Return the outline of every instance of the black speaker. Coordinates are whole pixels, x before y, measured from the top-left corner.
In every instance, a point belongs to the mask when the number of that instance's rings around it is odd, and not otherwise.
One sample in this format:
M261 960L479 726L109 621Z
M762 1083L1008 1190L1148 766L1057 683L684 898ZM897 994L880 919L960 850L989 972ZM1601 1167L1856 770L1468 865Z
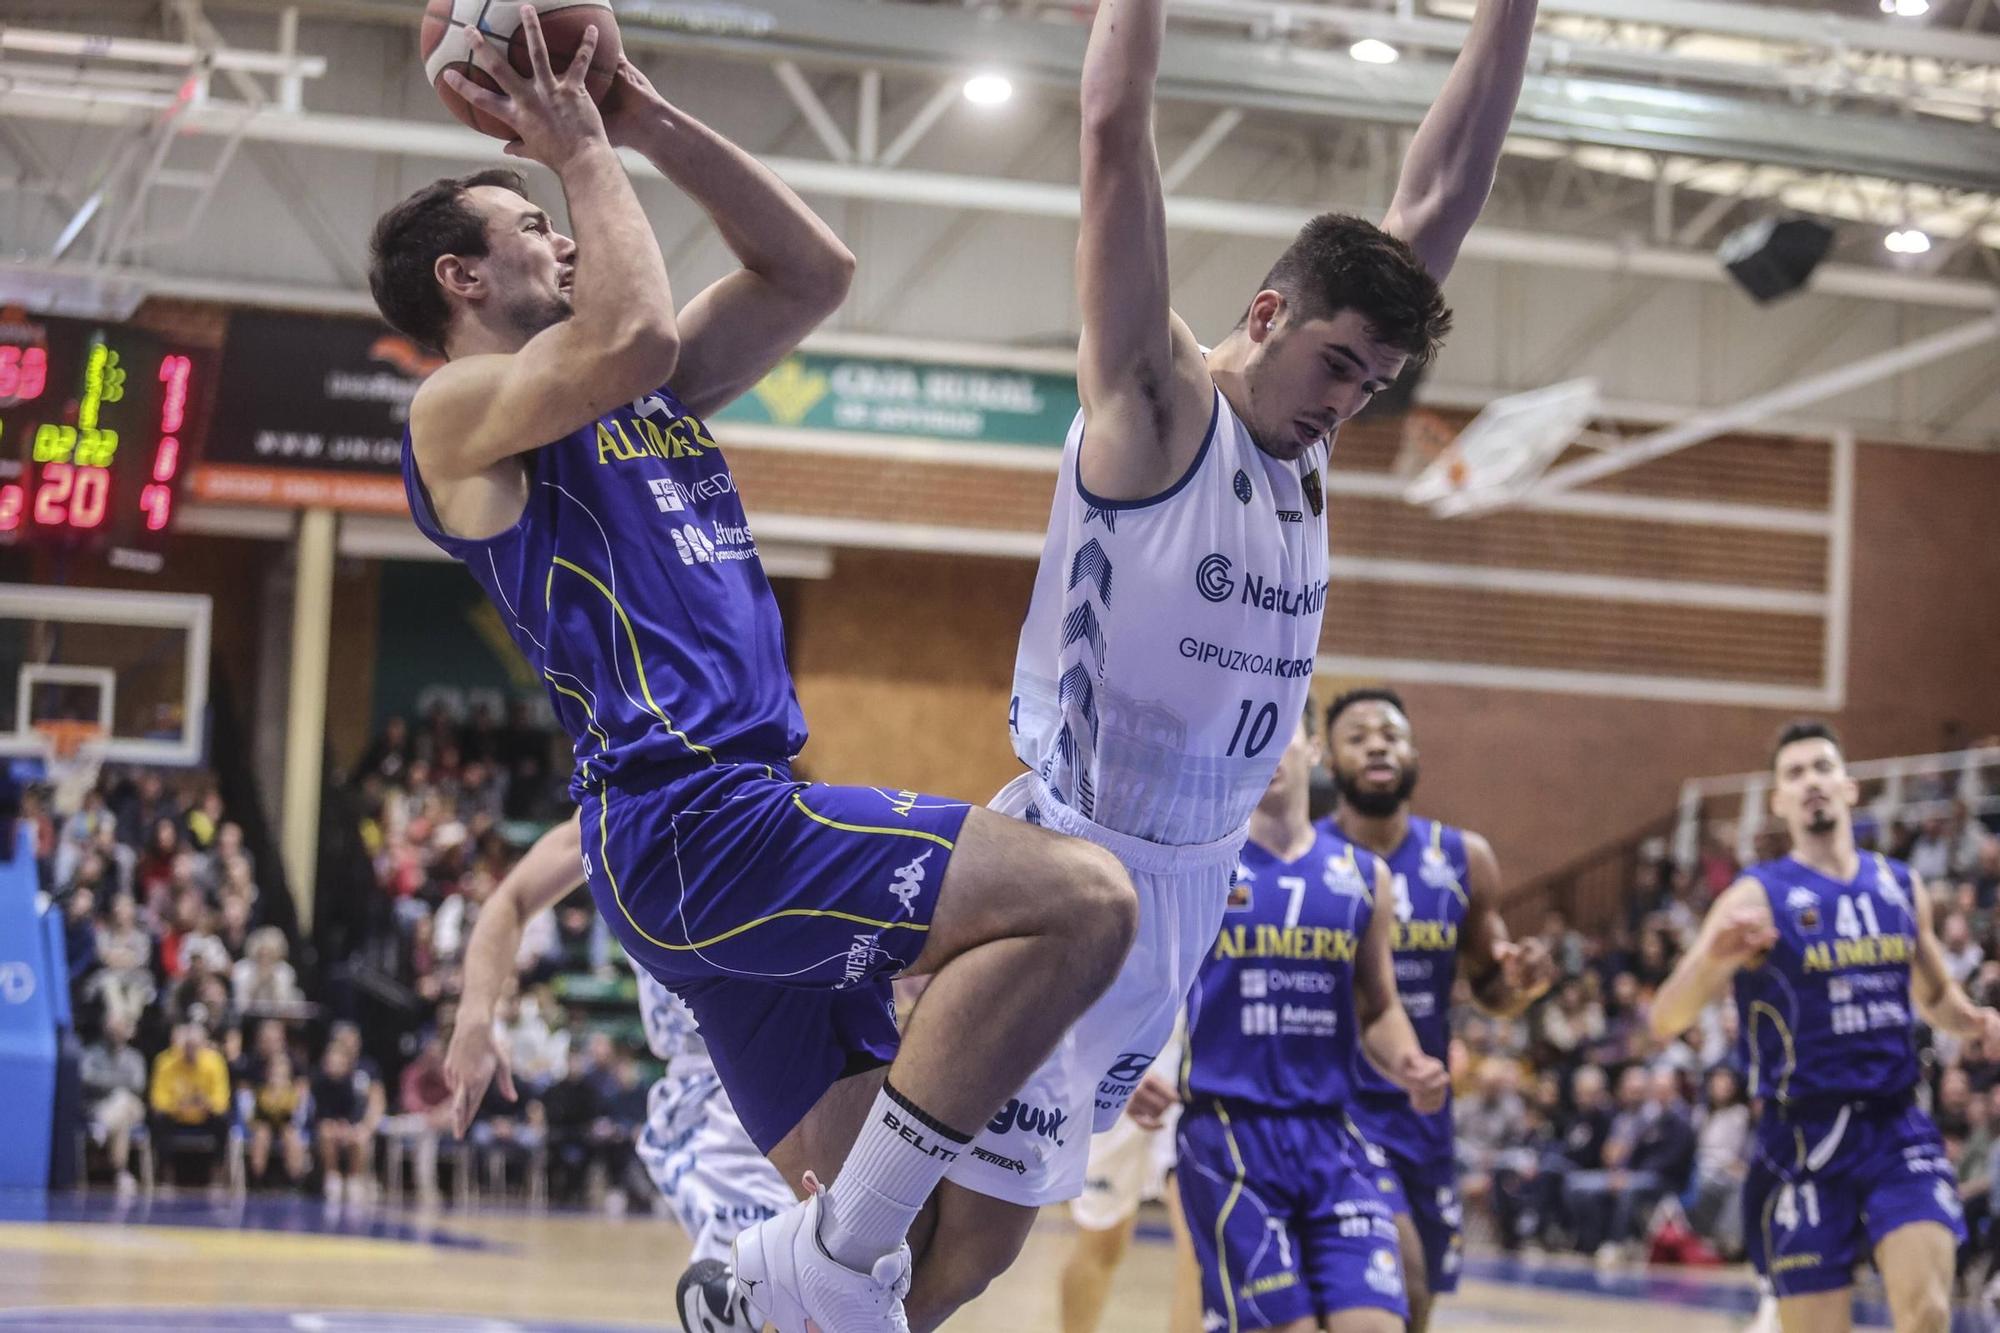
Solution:
M1718 250L1718 258L1742 288L1758 303L1767 303L1800 289L1830 249L1835 234L1831 228L1810 218L1766 219L1748 224L1728 236Z

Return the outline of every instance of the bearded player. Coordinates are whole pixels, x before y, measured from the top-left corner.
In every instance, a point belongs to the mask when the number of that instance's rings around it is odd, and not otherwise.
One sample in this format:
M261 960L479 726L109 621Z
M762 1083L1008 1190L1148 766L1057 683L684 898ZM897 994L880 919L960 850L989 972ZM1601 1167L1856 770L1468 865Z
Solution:
M1771 810L1791 835L1790 855L1749 867L1712 905L1696 941L1655 996L1648 1020L1657 1039L1674 1039L1733 988L1749 1070L1748 1095L1763 1100L1743 1195L1750 1259L1777 1296L1778 1320L1785 1333L1843 1333L1852 1327L1853 1268L1871 1256L1882 1277L1898 1333L1942 1333L1949 1325L1955 1254L1966 1233L1954 1172L1937 1128L1914 1100L1921 1073L1913 1035L1916 1021L1967 1039L2000 1040L2000 1012L1976 1006L1951 977L1933 928L1931 895L1908 865L1856 847L1852 814L1860 796L1833 731L1819 722L1799 722L1781 732L1772 759Z
M1384 860L1391 876L1394 912L1391 934L1397 990L1427 1055L1445 1060L1450 1042L1449 1005L1461 967L1477 1005L1498 1017L1515 1017L1550 987L1555 967L1540 939L1512 943L1499 912L1503 881L1491 846L1483 836L1414 815L1409 804L1419 776L1418 753L1404 703L1392 689L1353 690L1336 698L1327 710L1324 727L1340 803L1321 824ZM1351 1115L1362 1136L1385 1156L1402 1190L1396 1211L1411 1330L1426 1329L1434 1296L1453 1292L1458 1285L1462 1241L1451 1103L1426 1114L1370 1062L1356 1059Z
M905 1240L937 1181L1115 975L1136 927L1130 880L1105 851L998 814L915 793L794 781L788 765L806 741L774 599L729 468L701 419L752 386L845 297L854 259L817 216L758 162L661 97L627 61L603 116L584 85L595 33L557 76L531 8L521 19L533 71L523 76L474 31L472 55L497 92L450 74L452 90L517 133L510 150L557 173L577 237L563 237L508 173L435 182L388 212L372 236L371 288L390 323L448 358L415 395L402 457L405 489L418 528L480 581L574 743L583 871L600 912L626 952L689 1004L743 1128L806 1199L737 1237L738 1295L783 1333L901 1330L914 1256ZM742 266L681 306L615 146L640 152L712 219ZM906 970L932 978L923 1006L899 1035L889 981ZM455 1066L474 1099L494 1068L491 1051L469 1049ZM471 1013L457 1035L475 1043L491 1029Z

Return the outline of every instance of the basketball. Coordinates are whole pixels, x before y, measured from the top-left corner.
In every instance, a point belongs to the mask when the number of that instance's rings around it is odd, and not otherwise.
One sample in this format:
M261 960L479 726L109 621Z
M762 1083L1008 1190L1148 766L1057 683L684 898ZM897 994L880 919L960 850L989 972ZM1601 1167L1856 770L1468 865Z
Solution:
M469 33L474 25L504 54L514 69L525 76L532 72L525 34L521 30L521 5L511 0L428 0L421 27L420 48L426 75L446 107L460 122L507 142L517 137L506 123L476 110L441 80L447 70L455 69L481 87L495 88L493 80L472 61ZM559 76L571 61L588 28L596 26L598 39L586 83L601 108L612 89L623 47L615 17L606 0L530 0L540 19L552 68Z

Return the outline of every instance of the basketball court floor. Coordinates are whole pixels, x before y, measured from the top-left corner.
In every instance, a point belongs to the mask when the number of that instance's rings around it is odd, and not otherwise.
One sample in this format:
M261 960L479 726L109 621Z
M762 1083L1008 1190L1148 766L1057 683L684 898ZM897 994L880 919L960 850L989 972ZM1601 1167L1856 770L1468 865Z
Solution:
M688 1252L682 1232L666 1219L492 1210L419 1213L391 1208L343 1208L301 1198L210 1201L0 1196L0 1330L192 1333L196 1330L317 1333L607 1333L612 1330L674 1330L671 1294ZM1756 1296L1743 1272L1598 1274L1589 1264L1553 1260L1519 1263L1475 1254L1463 1292L1440 1307L1435 1328L1544 1330L1559 1333L1728 1333L1748 1324ZM1061 1212L1046 1214L1021 1261L948 1327L965 1333L1055 1333L1057 1276L1072 1233ZM1102 1333L1165 1333L1170 1256L1164 1223L1152 1218L1120 1273ZM1969 1332L1996 1326L1966 1311L1954 1327ZM1864 1309L1860 1327L1888 1327L1880 1309Z

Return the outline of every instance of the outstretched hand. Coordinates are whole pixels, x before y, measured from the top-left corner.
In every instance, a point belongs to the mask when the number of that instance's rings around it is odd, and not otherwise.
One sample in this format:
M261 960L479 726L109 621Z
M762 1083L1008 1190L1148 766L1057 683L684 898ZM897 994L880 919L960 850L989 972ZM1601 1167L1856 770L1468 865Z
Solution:
M1435 1058L1413 1049L1400 1060L1394 1072L1394 1081L1409 1094L1414 1109L1423 1114L1432 1114L1442 1109L1450 1089L1449 1071L1443 1063Z
M1523 1001L1531 1001L1546 992L1558 978L1555 963L1545 941L1538 936L1519 941L1504 941L1494 944L1493 956L1507 991Z
M500 1090L509 1102L519 1101L508 1058L495 1041L491 1023L460 1022L456 1026L444 1060L444 1075L451 1094L450 1121L455 1137L463 1138L471 1125L490 1085L497 1078Z

